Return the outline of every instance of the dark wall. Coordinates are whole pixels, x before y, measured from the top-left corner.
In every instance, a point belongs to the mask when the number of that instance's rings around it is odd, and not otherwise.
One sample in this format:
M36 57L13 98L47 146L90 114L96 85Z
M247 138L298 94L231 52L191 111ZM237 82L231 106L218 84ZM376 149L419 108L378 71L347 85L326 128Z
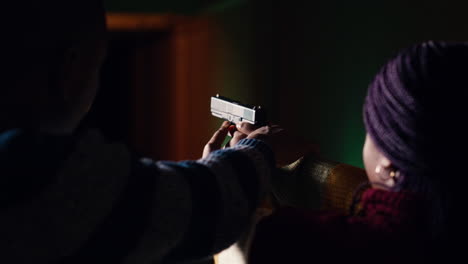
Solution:
M157 0L104 0L108 10L115 11L135 12L154 13L167 13L192 14L207 10L217 10L236 5L241 2L245 2L247 0L163 0L165 1Z

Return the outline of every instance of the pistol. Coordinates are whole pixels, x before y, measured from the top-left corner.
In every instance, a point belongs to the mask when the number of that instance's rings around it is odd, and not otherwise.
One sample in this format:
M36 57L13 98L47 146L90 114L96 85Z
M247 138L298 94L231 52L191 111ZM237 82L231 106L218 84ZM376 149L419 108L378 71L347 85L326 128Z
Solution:
M224 119L232 123L237 124L241 122L247 122L251 124L261 126L266 124L266 114L264 110L259 106L252 106L238 102L228 98L217 95L212 97L211 98L211 111L212 115L219 118Z

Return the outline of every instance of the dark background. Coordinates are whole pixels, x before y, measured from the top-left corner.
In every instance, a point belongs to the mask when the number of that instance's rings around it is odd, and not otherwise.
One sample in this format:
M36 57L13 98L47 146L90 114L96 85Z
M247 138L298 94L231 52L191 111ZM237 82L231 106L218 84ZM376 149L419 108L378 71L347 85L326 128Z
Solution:
M191 16L210 16L219 28L215 46L212 50L216 66L211 75L218 92L225 96L252 104L261 104L269 110L270 119L301 135L319 143L323 154L331 159L362 167L361 150L365 134L362 119L362 105L368 84L381 66L400 49L413 43L428 40L468 40L467 2L463 1L402 0L360 1L327 0L307 1L186 0L159 1L151 0L106 0L108 11L120 12L161 14L170 13ZM206 118L212 120L211 130L221 122L210 116L208 111Z

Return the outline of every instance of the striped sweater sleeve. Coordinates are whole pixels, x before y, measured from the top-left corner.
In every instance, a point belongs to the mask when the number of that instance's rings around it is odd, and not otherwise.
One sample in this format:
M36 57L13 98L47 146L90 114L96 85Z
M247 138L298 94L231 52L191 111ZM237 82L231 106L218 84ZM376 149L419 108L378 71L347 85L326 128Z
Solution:
M146 168L151 167L157 170L157 177L151 216L152 220L147 222L147 229L144 234L129 263L145 263L144 257L157 259L165 263L176 263L187 260L201 260L226 248L236 241L247 226L256 207L269 188L268 180L273 169L274 161L273 154L267 145L261 141L250 139L245 139L233 148L213 152L207 158L196 161L170 162L146 162Z

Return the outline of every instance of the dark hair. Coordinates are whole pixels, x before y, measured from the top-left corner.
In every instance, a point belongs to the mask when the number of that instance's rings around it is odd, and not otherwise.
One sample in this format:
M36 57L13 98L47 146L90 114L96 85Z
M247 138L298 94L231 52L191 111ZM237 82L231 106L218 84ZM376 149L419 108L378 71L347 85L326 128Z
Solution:
M454 233L452 228L461 228L457 221L464 199L462 192L467 185L467 174L457 166L464 164L465 152L468 148L467 139L468 132L464 123L467 118L466 104L468 103L468 45L463 43L435 42L431 41L415 45L401 52L384 66L371 83L364 107L364 118L367 131L383 154L389 158L402 175L403 180L397 188L411 190L424 196L429 203L430 230L436 239L446 238Z

